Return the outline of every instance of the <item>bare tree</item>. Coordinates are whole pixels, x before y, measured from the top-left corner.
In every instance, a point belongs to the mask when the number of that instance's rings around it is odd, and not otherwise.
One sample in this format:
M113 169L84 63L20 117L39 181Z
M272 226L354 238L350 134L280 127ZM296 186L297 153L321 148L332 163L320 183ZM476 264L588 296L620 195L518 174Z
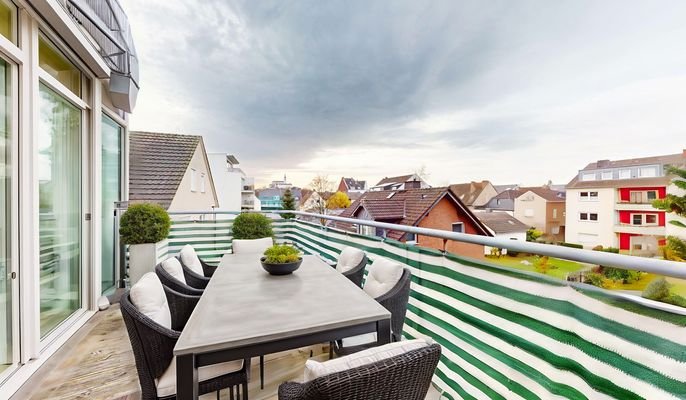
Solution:
M332 191L333 187L333 182L329 180L328 175L318 174L320 175L315 176L311 182L310 186L314 192L318 195L317 202L315 206L317 213L325 215L327 210L325 197L327 197L327 193ZM320 224L324 225L326 221L322 219Z
M419 168L415 169L414 173L422 179L422 180L427 181L431 174L430 171L429 173L425 164L422 164Z

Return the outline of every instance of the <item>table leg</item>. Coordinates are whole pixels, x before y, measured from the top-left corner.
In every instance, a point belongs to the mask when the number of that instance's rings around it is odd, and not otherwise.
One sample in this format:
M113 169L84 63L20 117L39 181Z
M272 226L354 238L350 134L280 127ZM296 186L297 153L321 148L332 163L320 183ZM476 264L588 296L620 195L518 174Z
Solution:
M390 319L386 319L377 321L377 344L382 345L387 344L391 342L391 336Z
M176 379L177 385L177 400L198 400L198 370L195 364L195 358L193 354L188 354L186 355L177 356L176 363L177 361L177 375Z

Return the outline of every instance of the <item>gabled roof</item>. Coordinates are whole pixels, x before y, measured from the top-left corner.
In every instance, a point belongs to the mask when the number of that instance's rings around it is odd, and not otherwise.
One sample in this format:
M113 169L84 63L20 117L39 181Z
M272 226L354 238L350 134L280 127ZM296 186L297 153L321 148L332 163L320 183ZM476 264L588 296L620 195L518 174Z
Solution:
M133 202L153 202L159 204L165 208L169 207L185 174L191 160L202 141L202 137L194 135L182 135L165 133L143 132L130 132L129 199Z
M353 178L347 178L343 177L342 179L344 182L348 190L365 190L366 188L366 181L359 181Z
M443 197L448 196L466 215L471 218L477 228L481 230L484 235L491 235L487 229L460 200L450 193L447 187L414 189L391 191L374 191L365 193L340 215L344 217L354 218L362 208L366 210L374 220L380 220L408 226L415 226ZM404 232L396 231L389 231L386 236L398 240L402 238ZM352 229L351 224L337 223L337 227L345 229Z
M475 212L474 214L479 220L496 234L505 233L525 232L528 230L528 226L512 216L505 212L499 212Z
M490 184L490 182L485 180L486 181L477 182L473 181L468 183L455 184L451 184L449 188L453 194L461 200L464 204L468 206L472 206L474 202L479 196Z
M588 164L582 171L609 168L631 167L644 165L665 164L679 165L683 164L686 157L686 150L683 151L685 152L674 154L646 157L611 161L612 160L601 160L594 162Z
M398 183L404 183L412 179L416 175L412 174L408 174L410 175L405 175L393 177L386 177L379 181L375 186L385 186Z
M493 197L491 200L495 199L499 199L501 200L506 199L513 200L519 197L525 193L530 191L538 195L548 201L555 202L564 202L566 197L565 192L561 191L553 190L546 187L518 187L520 188L506 190Z

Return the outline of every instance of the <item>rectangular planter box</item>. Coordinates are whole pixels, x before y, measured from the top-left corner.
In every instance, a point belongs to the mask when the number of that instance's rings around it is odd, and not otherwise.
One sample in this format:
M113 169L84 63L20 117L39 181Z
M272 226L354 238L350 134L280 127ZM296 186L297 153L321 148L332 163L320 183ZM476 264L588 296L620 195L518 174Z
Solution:
M164 240L156 243L152 243L132 245L129 246L129 265L128 269L129 285L134 285L146 272L153 272L156 265L167 258L168 246L168 240Z

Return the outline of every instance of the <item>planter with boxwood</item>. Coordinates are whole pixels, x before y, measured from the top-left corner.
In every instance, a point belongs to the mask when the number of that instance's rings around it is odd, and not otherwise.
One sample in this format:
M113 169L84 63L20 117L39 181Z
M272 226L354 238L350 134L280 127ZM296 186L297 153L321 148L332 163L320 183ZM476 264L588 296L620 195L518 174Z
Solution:
M272 275L287 275L298 269L302 262L302 258L298 249L289 245L279 245L277 244L267 249L264 254L266 256L261 258L262 267L269 273Z
M254 213L242 213L233 220L232 229L232 235L234 239L258 239L268 237L273 237L272 223L271 219L262 214Z
M129 245L129 281L132 286L147 272L151 272L160 260L161 249L166 247L166 242L171 226L171 220L165 209L158 205L149 203L132 204L121 217L119 229L122 243Z

